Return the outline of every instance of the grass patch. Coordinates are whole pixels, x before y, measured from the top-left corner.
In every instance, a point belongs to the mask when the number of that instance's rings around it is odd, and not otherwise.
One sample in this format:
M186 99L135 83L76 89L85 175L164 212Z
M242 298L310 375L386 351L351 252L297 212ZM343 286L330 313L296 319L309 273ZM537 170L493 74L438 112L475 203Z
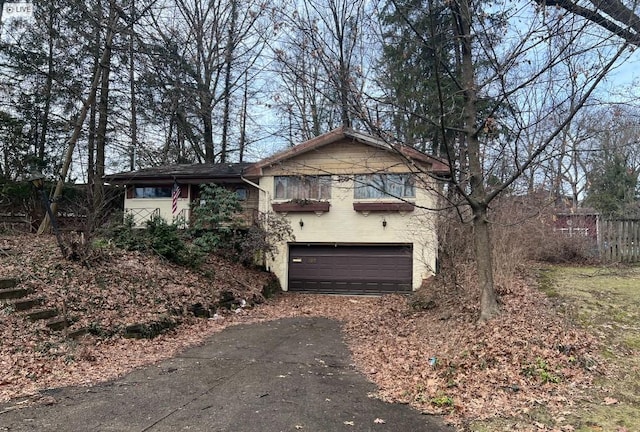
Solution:
M538 288L548 296L552 298L560 295L556 288L555 269L552 267L545 267L538 270L537 275Z
M541 268L537 275L538 288L552 299L559 313L564 315L571 321L583 327L596 336L601 342L597 369L603 372L591 388L587 389L580 399L574 400L560 416L545 415L544 406L532 411L528 418L508 419L496 419L474 422L469 430L487 432L514 430L529 430L534 425L539 428L541 424L554 430L570 430L580 432L609 431L640 431L640 267L553 267ZM534 364L526 365L524 371L543 380L549 372L541 359ZM556 376L552 374L547 377L549 382L553 382Z
M549 383L560 383L561 378L549 369L547 362L540 358L537 358L535 363L530 364L523 368L523 374L527 376L534 377L536 378L544 384Z
M430 399L430 403L436 406L441 407L451 407L454 405L454 401L452 397L445 395L441 395Z
M640 351L640 335L635 335L629 337L624 340L624 343L627 348L631 350Z
M595 431L640 430L640 267L601 268L595 267L562 267L553 269L558 293L563 301L571 305L569 311L574 311L572 318L598 337L602 343L601 351L602 361L600 368L604 373L587 393L587 399L577 403L570 418L577 431Z
M571 420L576 432L580 432L609 431L613 432L620 431L637 431L638 423L638 411L636 407L625 405L611 406L593 405L589 407L588 416L581 418L572 416Z

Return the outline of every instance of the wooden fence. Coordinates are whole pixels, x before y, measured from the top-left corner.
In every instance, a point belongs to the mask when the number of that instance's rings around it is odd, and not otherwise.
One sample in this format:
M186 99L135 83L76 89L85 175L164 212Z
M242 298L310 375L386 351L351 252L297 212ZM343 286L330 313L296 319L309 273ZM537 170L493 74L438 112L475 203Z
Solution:
M11 231L29 232L33 230L33 224L34 222L31 215L26 214L22 214L0 213L0 232L13 232Z
M612 262L635 263L640 262L640 220L636 219L631 220L601 220L598 229L598 242L600 258L606 262Z

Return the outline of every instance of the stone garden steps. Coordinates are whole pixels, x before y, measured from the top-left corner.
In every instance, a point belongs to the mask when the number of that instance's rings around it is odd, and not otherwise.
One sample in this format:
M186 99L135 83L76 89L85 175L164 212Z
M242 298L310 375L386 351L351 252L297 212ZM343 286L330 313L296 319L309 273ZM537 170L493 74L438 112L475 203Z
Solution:
M0 301L12 299L17 299L26 297L30 293L28 289L20 288L13 287L9 288L0 289Z
M44 321L47 328L53 331L62 331L68 328L70 324L66 317L59 316L59 310L52 308L42 307L44 300L39 297L30 297L32 291L18 286L19 282L16 278L0 278L0 309L4 308L8 308L11 312L19 314L31 322ZM68 333L66 337L77 337L87 333L85 330L81 329Z
M42 305L44 301L43 299L38 297L34 298L30 298L18 298L10 300L5 302L6 305L12 307L14 311L26 311L37 307Z

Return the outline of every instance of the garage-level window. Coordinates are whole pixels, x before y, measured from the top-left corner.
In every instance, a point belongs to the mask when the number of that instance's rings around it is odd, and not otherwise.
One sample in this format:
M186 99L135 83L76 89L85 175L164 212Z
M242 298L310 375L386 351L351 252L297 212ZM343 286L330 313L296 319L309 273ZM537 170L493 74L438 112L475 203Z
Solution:
M355 180L355 188L354 197L357 199L364 199L392 197L399 198L415 198L415 192L414 177L410 174L367 174L365 175L356 175Z
M275 177L275 199L299 199L322 200L331 198L331 176L279 176Z
M134 187L134 198L170 198L172 195L172 186L166 187Z

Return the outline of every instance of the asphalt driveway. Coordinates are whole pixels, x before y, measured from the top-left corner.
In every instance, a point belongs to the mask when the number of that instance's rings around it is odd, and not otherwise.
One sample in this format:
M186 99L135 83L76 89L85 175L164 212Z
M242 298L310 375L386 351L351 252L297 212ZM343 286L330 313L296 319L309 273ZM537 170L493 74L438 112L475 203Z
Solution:
M202 346L193 348L167 361L137 370L115 381L90 387L74 387L47 391L49 404L16 409L11 403L0 405L0 431L152 431L156 432L175 431L275 432L283 431L322 432L345 431L419 431L448 432L454 430L443 426L439 418L423 415L405 405L389 404L367 396L376 388L352 367L348 351L341 339L339 323L327 319L311 318L294 318L263 323L231 327L213 336Z

